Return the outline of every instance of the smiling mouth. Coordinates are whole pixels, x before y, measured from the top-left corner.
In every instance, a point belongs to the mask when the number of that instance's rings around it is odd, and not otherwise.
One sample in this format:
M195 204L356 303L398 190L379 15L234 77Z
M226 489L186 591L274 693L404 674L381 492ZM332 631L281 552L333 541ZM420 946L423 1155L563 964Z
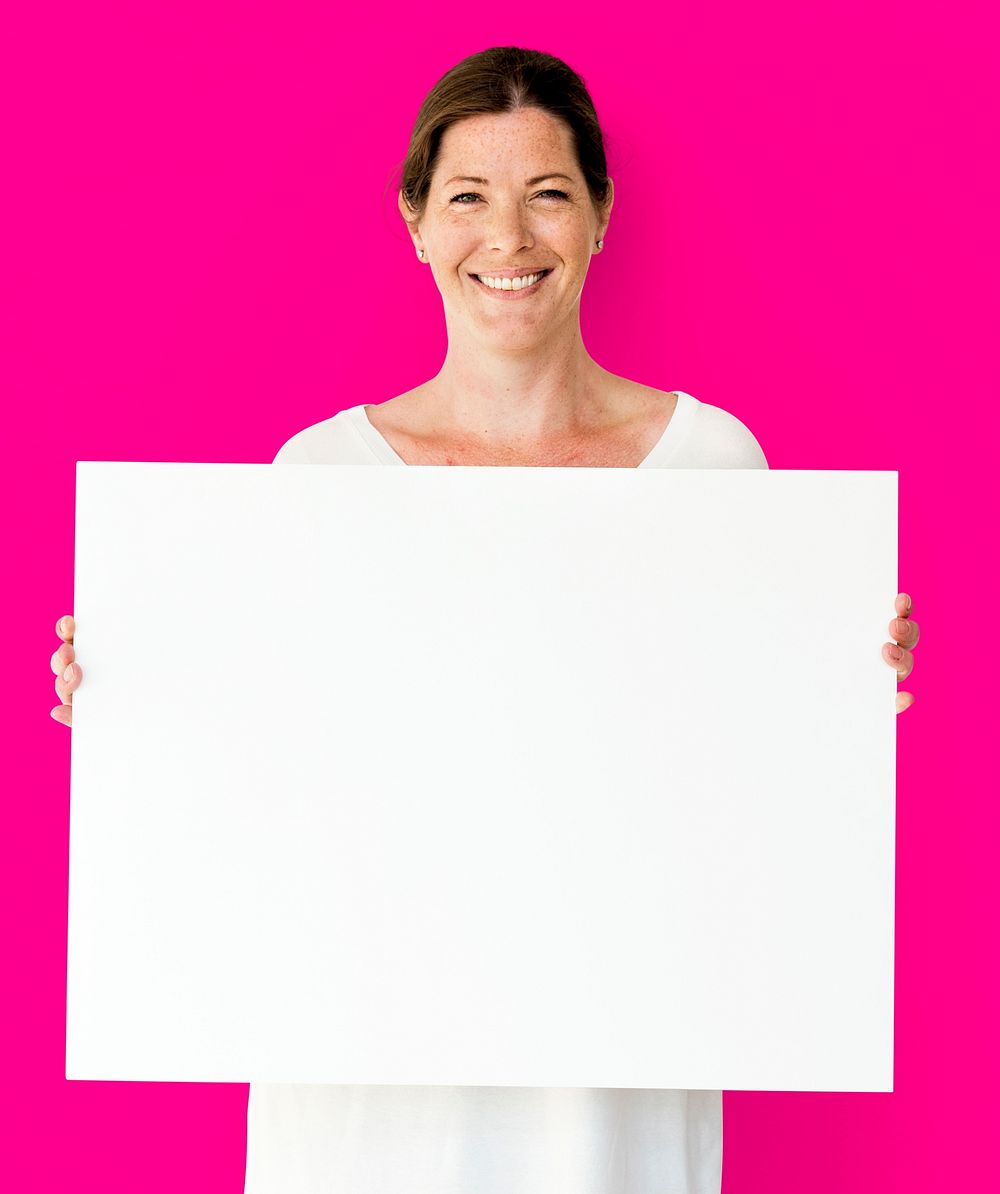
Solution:
M535 291L541 283L554 269L549 268L544 270L535 271L516 278L502 278L485 275L470 274L474 281L483 287L498 295L515 295ZM527 285L523 284L526 277L535 279ZM491 277L492 283L484 281L485 277Z

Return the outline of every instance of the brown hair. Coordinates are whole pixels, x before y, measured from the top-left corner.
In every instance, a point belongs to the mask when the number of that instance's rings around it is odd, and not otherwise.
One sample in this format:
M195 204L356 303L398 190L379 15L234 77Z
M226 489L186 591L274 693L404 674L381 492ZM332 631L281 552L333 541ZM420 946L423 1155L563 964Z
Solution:
M493 47L463 59L439 79L422 102L411 134L407 156L403 163L399 189L416 222L423 216L443 133L455 122L477 115L514 112L527 107L539 108L566 122L572 134L578 161L596 210L607 202L609 187L604 139L594 105L582 78L563 61L546 53L510 46Z

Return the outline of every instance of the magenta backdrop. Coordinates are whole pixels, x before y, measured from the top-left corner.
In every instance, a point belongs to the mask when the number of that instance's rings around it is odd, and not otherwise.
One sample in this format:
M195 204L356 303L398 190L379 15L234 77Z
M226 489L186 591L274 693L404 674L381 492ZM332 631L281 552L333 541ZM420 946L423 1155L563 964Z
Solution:
M13 1191L242 1191L247 1086L65 1082L64 1073L69 730L52 720L54 621L72 608L75 460L267 462L288 436L350 404L382 401L437 373L446 346L439 297L404 237L391 183L422 95L460 57L497 43L556 52L584 75L605 125L617 199L604 253L593 261L582 312L586 345L606 368L664 389L682 388L744 420L776 469L890 469L900 471L900 589L911 593L922 635L909 688L917 703L899 717L895 1089L892 1094L726 1093L724 1108L725 1192L932 1191L998 1188L997 1121L996 794L992 762L990 594L985 590L997 511L988 471L996 451L998 362L985 343L997 324L996 40L984 4L703 5L689 12L633 3L625 16L598 5L501 22L388 2L361 15L313 4L172 4L27 5L7 11L0 67L2 194L2 378L9 463L3 474L6 668L2 855L3 943L0 1187ZM802 661L804 678L823 685L824 626L838 615L819 594L801 616L815 623L815 653ZM233 664L233 700L244 690L245 646L221 641ZM156 684L156 628L149 638L149 683ZM737 607L725 634L744 633Z

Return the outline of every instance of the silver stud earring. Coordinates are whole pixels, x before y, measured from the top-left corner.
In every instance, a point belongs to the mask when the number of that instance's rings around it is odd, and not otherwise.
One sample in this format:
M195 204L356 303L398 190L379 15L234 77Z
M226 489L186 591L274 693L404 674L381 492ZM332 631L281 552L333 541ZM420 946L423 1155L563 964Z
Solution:
M602 249L603 245L603 239L597 241L597 247L598 249Z
M422 259L423 259L424 253L424 249L422 248L418 250L418 256Z

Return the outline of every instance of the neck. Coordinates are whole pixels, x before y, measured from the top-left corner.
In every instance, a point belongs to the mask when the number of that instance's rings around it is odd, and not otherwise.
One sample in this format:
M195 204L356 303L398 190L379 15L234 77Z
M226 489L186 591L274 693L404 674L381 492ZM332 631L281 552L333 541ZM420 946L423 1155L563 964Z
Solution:
M424 386L424 395L438 427L453 428L495 444L540 443L561 439L599 423L606 417L608 382L611 375L595 362L584 347L577 322L574 334L525 349L492 350L477 342L464 342L449 334L447 355L438 374Z

